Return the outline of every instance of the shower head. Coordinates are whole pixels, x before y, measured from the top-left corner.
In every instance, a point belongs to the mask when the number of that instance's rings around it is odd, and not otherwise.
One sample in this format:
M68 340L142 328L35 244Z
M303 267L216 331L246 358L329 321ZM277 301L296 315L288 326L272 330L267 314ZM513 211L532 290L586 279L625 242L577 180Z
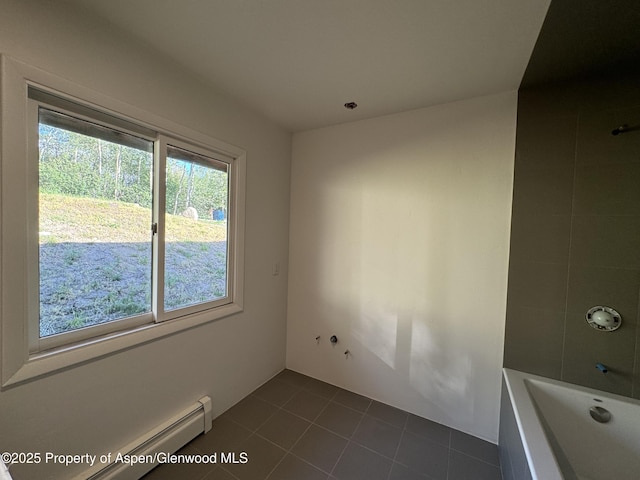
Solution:
M615 136L620 135L620 134L640 130L640 125L632 126L627 125L629 124L623 124L611 131L611 134Z

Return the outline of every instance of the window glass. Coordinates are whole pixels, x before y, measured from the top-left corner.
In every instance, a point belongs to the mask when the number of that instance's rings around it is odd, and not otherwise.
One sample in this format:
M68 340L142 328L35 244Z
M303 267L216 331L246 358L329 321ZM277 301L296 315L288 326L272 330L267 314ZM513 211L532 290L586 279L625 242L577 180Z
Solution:
M169 145L166 164L164 298L164 309L168 311L225 298L229 295L227 282L229 261L228 241L228 193L229 171L226 163L174 147Z
M0 249L3 281L2 312L0 320L0 387L15 384L223 318L243 311L246 152L240 148L70 82L33 67L0 55L0 80L3 120L0 137L4 155L0 155L2 202Z
M151 312L152 236L153 142L119 131L40 107L38 131L39 169L39 300L40 338L85 327Z

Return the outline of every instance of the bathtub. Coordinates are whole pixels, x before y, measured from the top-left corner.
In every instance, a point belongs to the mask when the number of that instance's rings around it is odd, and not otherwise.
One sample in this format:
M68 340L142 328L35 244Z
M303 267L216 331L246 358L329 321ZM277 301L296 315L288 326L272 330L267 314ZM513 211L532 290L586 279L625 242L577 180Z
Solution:
M640 480L640 401L509 369L504 369L500 419L499 450L504 480ZM590 410L593 406L603 408L612 415L607 423L601 423L592 418ZM602 410L595 410L593 414L601 420L605 419Z

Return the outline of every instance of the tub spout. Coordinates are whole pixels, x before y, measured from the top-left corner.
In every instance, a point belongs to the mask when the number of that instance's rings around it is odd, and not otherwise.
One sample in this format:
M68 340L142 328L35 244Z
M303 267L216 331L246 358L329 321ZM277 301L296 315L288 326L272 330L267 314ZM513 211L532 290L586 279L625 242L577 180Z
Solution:
M601 371L601 372L605 374L608 372L608 368L604 365L601 363L597 363L596 366L597 369Z

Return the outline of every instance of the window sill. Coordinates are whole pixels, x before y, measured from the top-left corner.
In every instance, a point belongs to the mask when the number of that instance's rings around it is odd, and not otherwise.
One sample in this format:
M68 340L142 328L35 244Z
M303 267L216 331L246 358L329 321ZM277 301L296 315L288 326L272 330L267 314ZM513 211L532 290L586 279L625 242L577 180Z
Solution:
M3 200L14 199L19 201L4 201L0 207L0 391L11 387L160 339L243 311L245 181L246 177L246 152L239 148L175 123L162 117L142 110L0 54L0 134L0 188ZM27 273L35 256L29 254L25 239L29 238L27 224L29 200L25 187L31 181L26 168L28 155L26 142L28 121L28 88L34 85L43 91L64 92L65 98L81 99L83 103L137 124L151 129L159 134L234 158L237 188L234 194L235 212L233 220L236 226L232 244L234 251L233 274L229 279L232 303L171 319L160 316L160 322L141 325L76 342L30 354L30 332L28 319L37 306L28 294L29 279Z
M126 349L146 343L193 328L241 312L243 308L235 302L227 305L219 307L212 311L201 312L161 323L148 324L128 330L118 332L99 338L94 338L71 345L67 345L56 349L31 355L25 363L9 378L2 382L3 389L82 363L114 354Z

